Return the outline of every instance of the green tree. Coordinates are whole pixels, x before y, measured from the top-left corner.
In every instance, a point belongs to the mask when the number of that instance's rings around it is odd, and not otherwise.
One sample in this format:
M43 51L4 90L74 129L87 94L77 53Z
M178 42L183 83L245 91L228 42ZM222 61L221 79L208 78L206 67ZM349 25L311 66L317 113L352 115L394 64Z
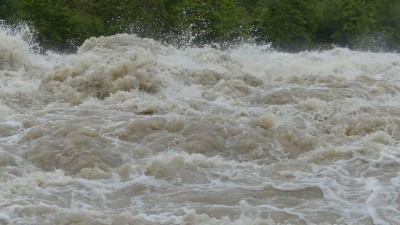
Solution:
M374 38L373 36L376 29L376 10L379 1L375 0L322 0L319 4L318 8L320 12L320 22L318 26L317 37L321 40L325 40L328 42L333 42L341 45L345 45L357 47L357 46L370 45Z
M382 0L379 5L377 12L377 18L379 31L381 32L385 39L384 40L388 46L389 49L400 50L400 1L396 0Z
M33 23L38 33L39 40L45 47L49 47L57 45L63 45L63 41L67 39L71 32L71 26L68 22L68 19L70 16L68 9L63 6L60 1L44 0L21 0L21 6L22 14L25 19Z
M145 1L141 0L96 0L96 9L95 14L102 18L106 30L106 34L112 34L124 32L134 33L140 36L158 39L162 38L168 30L170 19L168 16L166 8L166 4L164 0L149 0Z
M256 5L258 1L259 0L237 0L238 5L244 7L247 11L251 13L256 7Z
M144 37L159 39L163 38L168 29L168 24L167 13L165 4L163 0L145 0L147 1L140 0L135 1L127 1L130 3L126 5L129 11L125 16L131 24L129 24L131 31L132 31Z
M315 4L315 0L260 0L257 5L254 15L255 26L260 36L268 41L270 41L274 44L283 48L296 49L302 46L309 44L314 41L317 28L317 20Z
M185 41L193 44L202 45L213 42L217 42L221 43L226 42L230 42L242 37L247 37L249 33L250 20L246 10L242 7L238 6L236 0L186 0L179 2L173 9L173 13L177 14L175 27Z
M344 14L343 34L343 38L352 45L360 45L371 44L369 40L366 39L372 39L372 34L375 28L376 22L376 8L375 1L371 0L344 0L343 14Z
M3 20L7 20L7 22L11 23L16 21L17 19L17 8L19 1L17 0L0 0L0 19Z
M343 32L344 17L343 12L344 3L343 0L320 0L316 5L317 14L318 20L318 26L316 36L317 41L322 42L332 43L338 40Z
M43 46L43 47L63 51L71 51L85 39L91 36L97 35L102 33L102 22L99 18L95 17L89 13L91 11L85 11L85 8L80 8L76 7L83 1L44 0L21 0L19 7L21 17L33 24L37 33L38 39Z
M20 17L34 25L38 39L43 47L61 50L72 50L90 36L109 35L125 32L135 33L140 36L152 38L170 43L181 44L189 43L201 46L210 43L230 43L254 35L259 42L270 42L283 49L299 50L311 46L334 43L339 45L357 48L374 45L380 41L392 49L400 49L400 1L396 0L145 0L0 0L0 18L9 22L18 22Z
M74 36L83 36L83 38L79 38L80 41L89 37L94 36L102 35L106 33L104 23L101 17L99 16L97 11L100 7L102 1L98 0L72 0L68 1L64 0L63 2L67 5L71 12L70 22L74 25Z

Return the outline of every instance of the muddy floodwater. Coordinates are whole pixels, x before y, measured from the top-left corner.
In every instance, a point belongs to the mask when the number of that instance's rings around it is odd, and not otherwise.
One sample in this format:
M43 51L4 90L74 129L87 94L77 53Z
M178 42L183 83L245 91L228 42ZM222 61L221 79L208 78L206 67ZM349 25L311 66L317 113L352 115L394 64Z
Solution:
M317 52L284 53L275 51L266 46L243 44L228 50L189 47L180 49L151 40L126 34L88 39L75 54L64 55L55 53L39 54L23 34L0 28L0 225L54 224L95 225L156 225L160 224L205 225L273 225L277 224L356 225L392 225L400 223L400 54L359 52L341 48Z

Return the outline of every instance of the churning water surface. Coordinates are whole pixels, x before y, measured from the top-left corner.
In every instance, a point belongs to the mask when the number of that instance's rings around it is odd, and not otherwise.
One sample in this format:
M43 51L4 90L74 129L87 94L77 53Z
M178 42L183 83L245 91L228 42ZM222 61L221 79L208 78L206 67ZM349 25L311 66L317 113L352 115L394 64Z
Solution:
M331 224L400 224L400 54L359 52L341 48L320 52L283 53L274 51L265 46L243 45L224 51L208 48L176 48L126 34L88 39L75 54L61 55L55 53L39 54L32 51L32 45L22 39L21 32L12 33L9 29L1 28L0 35L0 224L20 225L35 224L78 224L83 225L164 224L204 225Z

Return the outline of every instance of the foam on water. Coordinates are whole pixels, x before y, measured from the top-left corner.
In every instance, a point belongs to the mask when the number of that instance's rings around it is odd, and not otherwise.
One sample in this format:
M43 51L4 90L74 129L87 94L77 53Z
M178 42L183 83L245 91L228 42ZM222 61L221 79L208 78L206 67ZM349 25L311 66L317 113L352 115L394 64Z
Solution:
M400 118L400 54L358 52L341 48L320 52L303 52L294 54L275 52L267 46L242 45L225 51L208 48L193 48L177 49L171 46L165 46L153 40L125 34L89 39L81 46L76 54L60 55L54 53L38 54L22 34L2 27L0 36L0 224L223 224L400 224L400 160L399 134Z

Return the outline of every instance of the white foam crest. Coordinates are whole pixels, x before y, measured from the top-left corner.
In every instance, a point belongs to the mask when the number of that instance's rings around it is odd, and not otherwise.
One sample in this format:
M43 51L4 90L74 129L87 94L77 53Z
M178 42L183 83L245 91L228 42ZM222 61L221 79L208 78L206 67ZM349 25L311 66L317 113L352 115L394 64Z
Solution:
M12 117L31 112L42 107L43 98L38 91L40 81L47 71L52 69L53 67L62 62L59 58L63 57L55 53L43 54L39 53L40 48L34 41L32 28L25 24L10 26L2 25L0 28L0 120L7 120Z
M9 71L15 71L25 66L30 66L34 57L32 57L38 47L35 43L33 37L33 32L29 26L25 24L23 24L16 26L7 26L4 24L0 26L0 68L4 73L4 70Z
M348 49L338 48L329 51L319 52L303 52L291 54L272 51L264 51L257 46L251 46L245 45L232 50L231 54L234 59L241 62L245 70L253 73L261 77L266 77L270 80L281 79L292 79L296 78L300 79L305 76L334 77L335 79L352 80L359 76L373 76L377 78L381 77L386 71L399 65L400 61L398 54L388 53L373 53L352 51Z

